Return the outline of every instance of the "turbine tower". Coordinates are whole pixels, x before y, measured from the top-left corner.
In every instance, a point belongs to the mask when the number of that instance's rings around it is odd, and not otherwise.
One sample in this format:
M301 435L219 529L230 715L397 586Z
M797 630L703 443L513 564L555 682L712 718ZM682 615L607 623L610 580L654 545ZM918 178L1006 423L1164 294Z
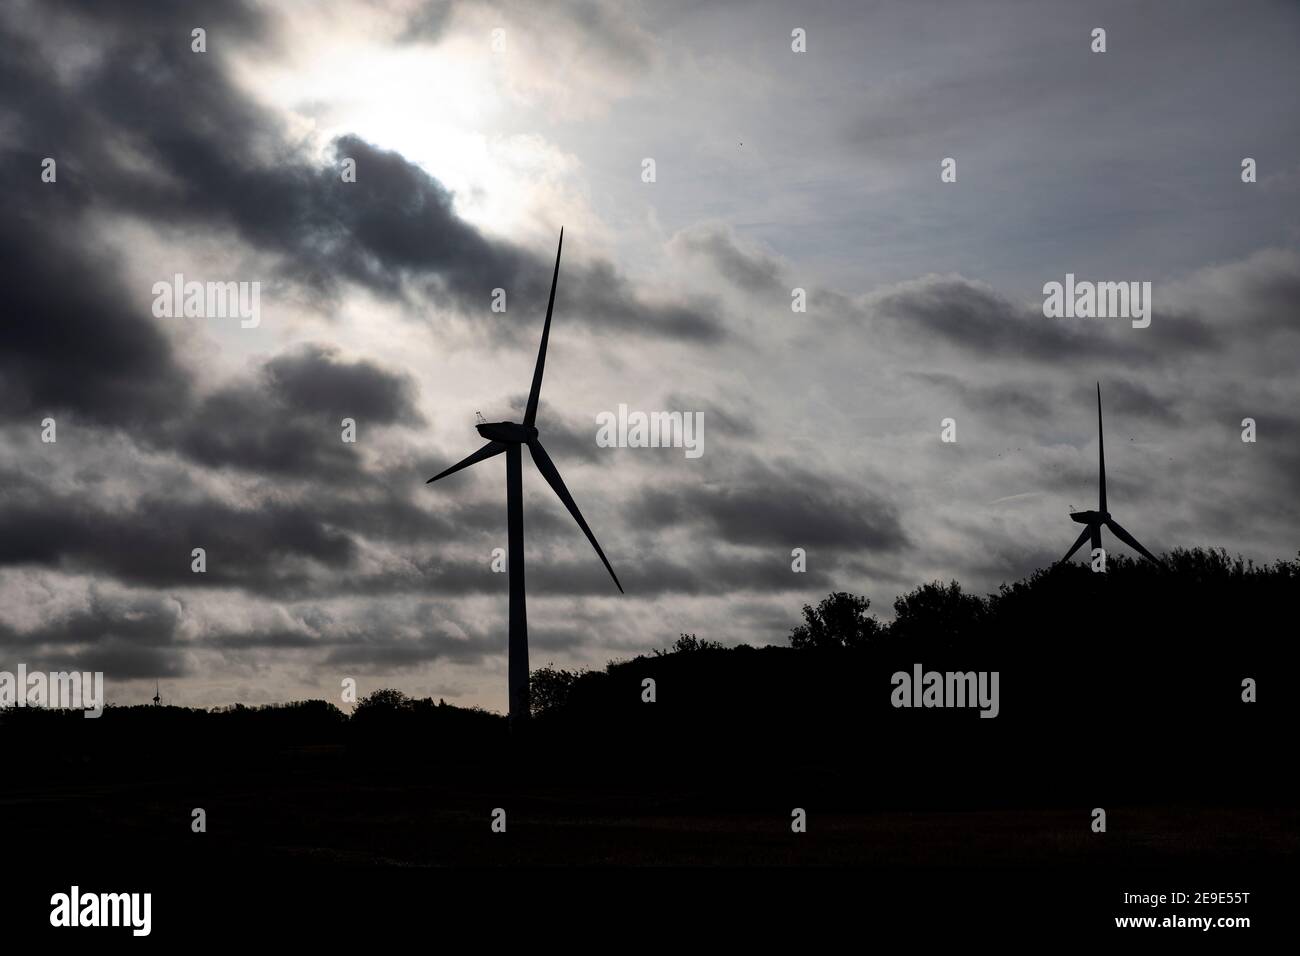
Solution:
M1100 387L1097 383L1099 451L1099 508L1095 511L1074 512L1069 515L1073 520L1086 526L1082 533L1059 563L1066 563L1087 540L1091 539L1091 548L1095 549L1101 546L1101 526L1105 526L1121 540L1150 561L1158 565L1160 561L1112 518L1107 509L1107 499Z
M157 680L156 681L155 694L153 698L153 702L155 706L159 706L161 698L160 697L159 688Z
M621 593L623 589L612 567L539 439L539 432L535 424L555 297L563 238L561 230L549 300L536 364L523 422L480 422L475 428L488 443L461 461L428 480L429 484L474 464L504 453L506 457L507 493L509 609L509 717L512 730L521 730L529 718L529 673L524 568L521 447L527 445L534 463L584 532Z

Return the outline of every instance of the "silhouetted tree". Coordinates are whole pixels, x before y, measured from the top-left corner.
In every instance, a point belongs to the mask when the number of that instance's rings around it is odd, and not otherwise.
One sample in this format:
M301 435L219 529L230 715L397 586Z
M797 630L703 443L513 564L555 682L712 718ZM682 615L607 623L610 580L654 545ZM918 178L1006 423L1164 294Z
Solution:
M398 689L381 688L361 698L355 705L352 718L363 722L369 719L388 717L410 709L413 701Z
M927 583L896 599L894 605L896 616L890 627L890 637L895 639L954 644L973 639L980 633L988 608L983 598L963 592L959 583L954 580L947 585L937 582Z
M698 639L695 634L689 634L681 633L676 641L667 650L655 649L653 653L657 656L664 656L676 653L688 653L702 651L723 649L723 645L719 642Z
M530 710L534 717L561 707L568 701L575 684L584 672L559 669L550 664L532 672L530 676Z
M799 649L862 648L882 634L883 630L878 620L868 614L870 599L845 592L833 592L821 601L815 609L808 604L803 607L804 624L792 629L789 639L792 647Z

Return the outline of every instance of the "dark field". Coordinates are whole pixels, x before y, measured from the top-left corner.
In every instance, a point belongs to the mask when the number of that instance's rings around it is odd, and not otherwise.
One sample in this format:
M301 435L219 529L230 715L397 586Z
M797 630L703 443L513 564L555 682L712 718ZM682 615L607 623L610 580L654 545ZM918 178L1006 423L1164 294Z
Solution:
M658 787L652 780L570 786L521 782L503 774L461 775L456 782L409 778L355 766L341 745L283 751L276 766L176 780L145 773L131 782L44 784L31 772L6 786L0 805L10 848L93 859L149 859L181 868L361 864L408 867L580 864L1105 867L1168 867L1216 862L1229 866L1293 862L1300 847L1300 812L1293 807L1107 804L1107 833L1090 832L1090 807L1001 806L970 809L845 808L841 798L824 807L811 800L779 804L753 796L719 794L714 786L699 789ZM808 812L808 832L791 833L791 810L798 805ZM207 833L191 833L191 811L198 806L207 811ZM491 832L491 813L496 806L507 810L507 832Z

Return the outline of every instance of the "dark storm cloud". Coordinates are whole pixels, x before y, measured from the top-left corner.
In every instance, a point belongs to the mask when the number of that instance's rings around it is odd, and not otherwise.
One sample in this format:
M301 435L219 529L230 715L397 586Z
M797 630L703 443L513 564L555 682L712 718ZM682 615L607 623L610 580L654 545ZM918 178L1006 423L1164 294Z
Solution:
M470 629L462 636L453 633L434 622L439 612L421 603L410 617L401 621L401 629L419 631L416 636L400 637L368 631L351 633L330 650L320 666L324 668L344 666L361 673L379 672L441 660L475 665L487 657L501 654L505 644L505 632L486 629Z
M589 324L598 327L611 326L618 330L695 343L716 343L727 337L727 333L718 315L721 307L716 299L696 297L668 303L651 303L641 298L608 261L596 260L584 269L575 270L571 277L567 270L561 288L573 288L569 301L576 304L578 314L589 316Z
M1179 297L1181 308L1204 316L1210 321L1230 325L1235 335L1247 333L1251 339L1262 338L1265 342L1278 338L1277 346L1294 349L1296 343L1283 341L1300 334L1300 325L1295 318L1300 305L1300 250L1293 248L1262 248L1241 260L1201 270Z
M1275 268L1265 269L1252 273L1243 283L1237 294L1254 305L1258 311L1257 323L1266 331L1273 331L1292 336L1300 334L1300 326L1296 321L1296 311L1300 304L1300 257L1292 253L1290 257L1279 262Z
M897 550L908 542L895 508L889 502L860 487L837 481L786 460L769 464L749 456L744 467L725 482L713 482L694 488L689 495L669 490L650 489L632 507L638 523L654 527L704 524L728 543L783 548L786 555L792 547L843 549Z
M449 297L457 306L509 332L517 330L506 314L488 310L494 288L503 288L517 309L546 302L554 263L548 251L527 250L487 237L454 213L452 195L440 182L396 152L380 149L354 136L344 136L333 143L337 162L349 157L357 163L357 181L343 184L337 167L318 168L290 156L272 169L255 165L214 166L210 171L216 183L200 182L204 202L189 194L182 209L168 208L164 214L226 219L250 243L285 256L289 275L325 294L334 293L340 276L391 297L400 297L413 287L435 302ZM566 267L561 289L566 315L595 327L688 341L715 341L724 335L711 302L701 300L663 303L648 302L609 262L596 258L587 265ZM185 176L188 158L180 155L171 172ZM195 148L215 149L216 144L195 143Z
M0 159L8 208L0 226L0 281L6 289L8 319L0 328L0 392L6 416L25 416L34 411L72 410L93 421L129 425L156 417L159 409L182 410L189 400L189 387L168 343L147 314L136 311L118 275L122 263L112 250L89 241L79 221L86 211L96 207L104 190L96 177L112 163L103 162L103 144L115 141L110 124L97 113L95 99L112 93L91 83L84 89L70 89L53 65L40 57L30 36L18 30L40 30L39 22L58 35L92 35L101 40L132 25L130 18L153 4L120 3L50 4L11 10L0 28L0 89L6 90L3 115L13 123L14 136L0 144ZM254 18L240 5L213 7L206 22L236 30L251 29ZM143 20L161 33L170 30L187 51L189 26L180 32L176 21L183 11L170 7L153 11ZM42 183L39 176L45 155L58 162L58 182Z
M147 24L156 35L170 34L178 30L188 40L190 32L195 27L194 9L183 3L159 4L151 0L41 0L39 5L42 14L52 14L57 18L66 17L79 28L91 27L98 30L110 30L120 33L138 31L142 24ZM222 36L255 37L269 27L264 13L254 4L236 0L217 0L202 4L203 22L208 30Z
M424 0L411 11L402 30L397 38L399 42L429 42L439 39L444 33L456 5L452 0Z
M34 412L74 411L95 422L134 423L155 416L158 408L185 406L189 388L166 339L148 318L132 309L132 297L119 278L121 259L111 248L88 243L78 227L79 216L96 200L91 180L94 162L79 152L99 131L99 123L77 98L65 95L54 67L40 58L30 41L12 32L9 16L0 27L0 88L6 92L0 115L12 122L12 136L0 142L0 168L3 172L7 211L0 221L0 282L6 290L6 320L0 327L0 399L5 417L28 417ZM42 160L48 155L57 161L58 182L41 182Z
M651 538L632 549L606 528L594 528L624 586L628 600L643 600L668 594L704 596L747 591L770 593L830 581L822 567L797 576L791 573L790 548L772 548L768 555L720 550L693 542L672 546ZM601 563L567 513L554 509L554 518L543 523L533 519L546 512L533 508L526 513L531 561L526 572L530 586L546 597L620 597ZM349 579L349 591L359 595L423 593L449 598L489 593L506 598L506 576L491 571L489 549L484 548L481 554L423 558L412 568ZM504 548L504 515L495 516L500 538L487 542Z
M678 232L669 243L669 249L687 257L696 257L705 260L721 275L741 290L752 293L768 293L785 290L780 279L782 268L779 261L756 247L743 247L732 229L724 224L711 222L698 224Z
M7 493L0 503L0 567L29 567L96 574L139 587L231 588L263 597L293 598L344 593L363 596L420 592L461 595L504 589L503 578L489 570L492 547L505 545L506 521L504 503L492 499L458 501L423 484L428 470L413 465L370 474L356 473L357 481L310 479L314 490L305 498L272 496L237 504L212 499L146 494L129 505L106 503L96 494L53 492L32 475L10 471L0 475ZM563 507L545 498L527 509L531 539L587 546ZM376 543L387 552L407 550L413 557L381 570L358 567L364 541ZM555 585L560 593L585 593L589 585L560 572ZM197 546L206 550L207 572L191 571L191 550ZM445 553L448 541L476 549L469 552Z
M143 442L174 450L207 467L230 467L270 475L293 475L321 482L354 481L363 475L355 444L342 442L342 418L353 418L359 436L373 428L396 424L417 425L423 421L414 405L416 385L408 375L388 371L368 360L344 361L331 349L318 345L307 345L269 360L248 380L231 382L201 399L187 417L168 420L141 433Z
M262 631L251 630L240 632L224 632L207 637L204 641L204 645L226 650L246 650L255 649L278 650L298 650L319 647L324 642L311 634L286 630Z
M938 386L955 395L962 404L972 410L1005 417L1022 416L1034 419L1045 419L1058 412L1051 404L1051 391L1043 383L999 381L990 384L969 380L949 373L913 372L910 376L931 386Z
M6 659L23 661L31 668L102 671L110 678L121 679L159 676L176 676L185 672L185 656L177 652L181 642L178 631L183 611L177 602L163 596L145 595L110 596L92 587L87 607L74 609L43 622L36 628L21 632L0 622L0 651Z
M174 647L143 647L121 638L108 637L93 646L73 652L49 654L43 658L45 667L51 670L63 670L102 671L109 680L125 680L158 677L183 677L192 672L183 655Z
M624 572L620 571L629 594L641 597L669 594L705 596L738 593L774 594L830 585L832 581L827 565L814 563L804 572L795 573L792 569L791 548L773 547L766 553L724 551L709 546L675 549L670 546L659 546L652 549L638 550L635 562Z
M1300 416L1290 411L1263 406L1263 410L1256 409L1225 417L1226 425L1222 434L1225 446L1236 452L1249 448L1251 472L1258 476L1259 485L1269 493L1254 491L1247 497L1255 508L1265 507L1293 517L1300 512ZM1256 423L1256 442L1252 445L1241 442L1242 420L1252 417Z
M873 297L870 309L915 343L929 346L939 340L970 355L1027 359L1055 365L1064 359L1097 358L1135 365L1179 353L1204 353L1216 348L1220 339L1202 318L1187 312L1169 313L1155 309L1149 328L1133 328L1128 319L1079 319L1045 318L1040 307L1018 305L986 285L957 276L930 275L898 284Z
M11 198L18 208L0 223L0 282L6 290L6 318L0 329L0 415L11 420L70 410L92 421L129 425L152 419L162 409L182 409L189 403L189 386L166 339L149 321L126 306L126 291L113 273L117 264L112 253L81 250L59 229L68 205L58 200L53 185L43 201L29 201L22 188Z
M1167 426L1177 425L1183 420L1176 408L1179 396L1165 396L1138 381L1126 378L1108 378L1101 386L1104 407L1106 412L1113 412L1119 421L1144 420Z
M743 394L720 394L714 397L707 397L691 392L674 392L664 396L664 409L703 413L711 438L721 435L729 438L743 440L754 438L758 433L752 418L753 408L752 398Z
M945 389L969 409L991 415L996 415L1004 422L1021 417L1039 422L1060 421L1073 414L1076 409L1089 407L1095 395L1092 383L1074 388L1067 393L1059 392L1053 382L1038 380L1002 380L987 382L966 379L949 373L914 372L909 375L922 382ZM1106 412L1128 420L1141 419L1165 425L1179 424L1181 417L1173 408L1173 401L1133 378L1111 377L1101 383Z
M649 599L671 594L705 596L743 592L774 593L830 582L825 566L796 574L791 569L790 548L773 548L766 554L719 549L709 545L690 544L674 546L652 540L637 548L611 546L607 552L626 592L620 596L601 562L568 516L568 527L547 536L548 543L564 546L567 556L547 555L544 561L534 557L527 569L527 579L536 594L551 597L579 596L611 599L617 602ZM445 598L476 594L496 594L505 600L508 583L504 575L491 572L486 553L480 562L443 562L422 570L417 579L373 581L378 594L387 586L396 591L422 591Z
M20 634L10 629L4 631L4 638L12 645L38 646L45 645L86 644L111 639L120 639L143 646L160 647L174 644L182 610L176 601L160 596L110 596L97 589L91 589L88 608L72 610L65 616L46 621L34 629Z
M335 569L347 566L354 556L354 544L346 534L323 524L309 506L276 502L257 508L241 509L213 501L178 501L145 496L131 508L102 508L86 496L45 494L39 496L7 497L0 507L0 565L34 566L103 574L131 584L160 587L177 586L239 587L259 594L307 586L311 575L305 568L288 565L287 558L303 558ZM190 551L199 546L207 551L207 574L192 573Z
M493 589L500 579L487 571L492 542L505 537L505 508L493 502L448 507L439 511L426 511L410 500L415 491L390 487L346 497L323 492L302 503L273 499L239 507L212 500L185 501L147 495L129 507L102 507L90 496L37 493L7 496L0 506L0 567L38 567L103 575L135 586L235 588L250 594L279 597L346 593L365 594L397 593L432 588L459 594ZM399 571L361 572L356 566L362 539L382 542L386 547L409 546L426 555ZM438 557L447 541L467 542L482 540L482 561ZM560 529L560 515L532 508L529 514L529 531L546 533ZM191 571L191 550L197 546L206 549L207 573Z
M297 411L323 412L331 417L349 415L382 424L401 422L418 425L422 419L413 404L415 385L409 377L390 373L367 360L343 362L328 346L307 345L290 354L283 354L268 362L265 369L270 392L288 407Z
M304 237L285 232L276 237L275 246L293 248L298 262L316 261L312 273L324 273L333 262L349 277L378 291L397 295L406 279L430 274L435 297L441 291L455 296L459 302L485 312L495 286L535 300L548 292L550 275L546 263L539 257L485 237L454 214L451 193L436 180L397 153L377 148L352 135L337 139L333 147L339 161L349 157L357 162L357 182L342 185L335 170L323 170L304 198L305 205L321 214Z

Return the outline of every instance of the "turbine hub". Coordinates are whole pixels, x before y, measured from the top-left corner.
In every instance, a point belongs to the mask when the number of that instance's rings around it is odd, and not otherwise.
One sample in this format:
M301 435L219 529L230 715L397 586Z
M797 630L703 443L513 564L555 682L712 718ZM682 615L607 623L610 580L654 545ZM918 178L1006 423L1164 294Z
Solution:
M501 421L503 422L489 422L477 425L476 428L480 435L486 439L509 444L523 444L536 439L539 433L537 427L518 423Z

